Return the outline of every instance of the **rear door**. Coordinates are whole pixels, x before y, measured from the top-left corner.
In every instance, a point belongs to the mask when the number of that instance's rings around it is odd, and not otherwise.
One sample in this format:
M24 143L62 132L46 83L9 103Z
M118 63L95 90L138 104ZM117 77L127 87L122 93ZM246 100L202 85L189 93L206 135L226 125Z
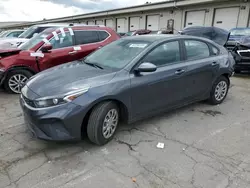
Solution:
M76 60L76 55L75 51L73 47L75 43L74 44L74 39L72 33L68 32L64 32L66 33L61 33L54 36L49 40L49 42L52 46L52 50L50 52L46 53L44 53L44 57L43 58L39 58L39 65L41 70L42 70L58 65Z
M83 58L97 49L101 46L99 37L98 32L99 31L93 30L75 30L74 33L76 44L76 46L74 46L76 59L80 59Z
M204 95L208 93L211 89L213 82L219 70L219 57L218 59L219 50L215 47L201 40L187 39L186 40L182 40L184 49L185 59L186 59L185 63L187 67L186 69L185 78L186 83L183 89L183 94L185 98L190 98L191 101L196 98L200 98Z

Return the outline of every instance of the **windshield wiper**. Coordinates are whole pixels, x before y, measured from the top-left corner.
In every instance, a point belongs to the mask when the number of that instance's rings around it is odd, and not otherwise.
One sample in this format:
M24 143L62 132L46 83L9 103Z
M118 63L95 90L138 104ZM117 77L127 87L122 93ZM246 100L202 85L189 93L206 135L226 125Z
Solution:
M90 62L88 62L84 61L85 64L95 67L95 68L104 69L103 67L98 64Z

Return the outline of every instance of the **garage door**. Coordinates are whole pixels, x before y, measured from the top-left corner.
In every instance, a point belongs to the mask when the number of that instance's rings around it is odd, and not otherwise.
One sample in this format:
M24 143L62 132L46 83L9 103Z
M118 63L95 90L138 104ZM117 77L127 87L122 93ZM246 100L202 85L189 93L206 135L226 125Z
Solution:
M88 25L95 25L95 21L88 21Z
M147 16L147 29L154 31L159 30L159 15L151 15Z
M104 25L103 20L96 20L96 25Z
M230 8L226 8L216 9L215 11L214 24L212 24L216 27L219 27L224 29L229 30L233 28L237 27L239 12L239 7L234 7Z
M105 25L108 27L113 28L113 20L111 19L106 19L105 21Z
M140 28L140 17L130 17L130 26L129 27L130 31L137 30Z
M200 10L202 11L190 11L186 12L186 18L185 27L194 26L204 26L205 24L205 17L206 15L205 10Z
M125 22L125 18L121 18L117 19L117 32L126 32Z

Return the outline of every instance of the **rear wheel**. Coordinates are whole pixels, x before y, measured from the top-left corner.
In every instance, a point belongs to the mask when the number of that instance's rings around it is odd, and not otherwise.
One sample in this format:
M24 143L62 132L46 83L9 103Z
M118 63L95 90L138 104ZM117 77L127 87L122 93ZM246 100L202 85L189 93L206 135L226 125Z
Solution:
M215 105L220 104L223 102L227 95L229 87L229 79L224 76L222 76L218 78L214 84L211 91L209 100L211 104Z
M6 91L10 93L19 94L21 91L22 86L24 85L33 74L30 72L26 70L14 70L10 72L9 72L4 82L4 87Z
M90 140L92 142L98 145L103 145L109 142L113 137L115 133L117 127L119 123L119 109L117 105L113 102L111 101L107 101L109 102L104 102L100 104L95 107L90 115L87 127L87 133Z

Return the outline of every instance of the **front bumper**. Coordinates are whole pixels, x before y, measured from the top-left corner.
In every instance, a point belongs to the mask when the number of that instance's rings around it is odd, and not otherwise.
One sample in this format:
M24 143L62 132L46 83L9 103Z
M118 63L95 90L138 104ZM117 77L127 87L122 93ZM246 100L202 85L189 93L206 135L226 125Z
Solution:
M20 104L23 111L25 123L31 131L37 138L45 140L61 141L72 140L81 140L82 138L81 129L83 120L86 113L84 108L71 102L66 104L61 105L49 108L37 109L30 107L24 100L21 95L20 100Z

